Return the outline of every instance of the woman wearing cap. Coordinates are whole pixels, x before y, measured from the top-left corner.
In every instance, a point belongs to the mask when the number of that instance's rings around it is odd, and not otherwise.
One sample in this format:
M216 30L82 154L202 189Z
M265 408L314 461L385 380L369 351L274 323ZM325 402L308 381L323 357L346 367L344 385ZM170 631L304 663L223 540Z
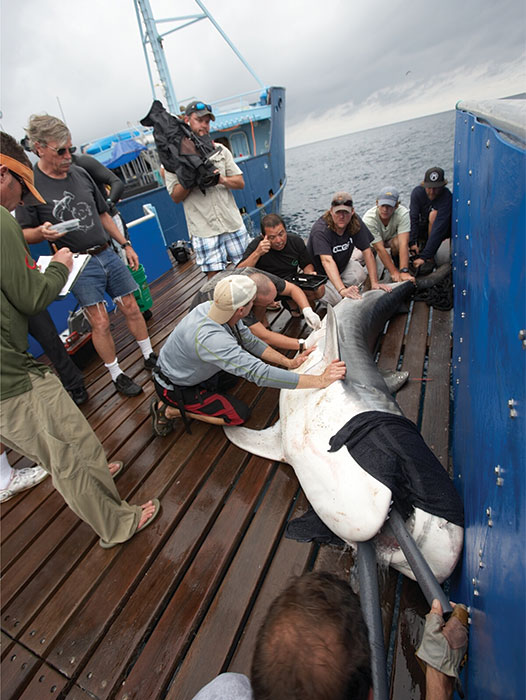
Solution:
M378 283L376 264L370 245L373 237L361 219L355 212L351 195L346 192L338 192L332 197L331 208L313 225L306 247L314 263L317 273L327 275L328 280L322 301L334 306L345 297L361 299L359 287L365 280L367 275L361 264L351 258L354 248L362 251L372 288L390 291L390 287Z
M412 190L410 204L410 218L411 222L410 241L410 250L417 255L413 260L412 264L417 274L421 275L431 272L434 266L434 257L443 240L451 237L452 192L448 189L443 169L435 166L426 171L424 179L421 184Z
M150 407L155 435L165 436L174 429L174 419L181 415L188 429L187 416L209 423L239 425L245 422L249 414L248 405L224 391L235 383L235 377L242 377L261 386L292 389L323 388L345 376L345 363L336 360L320 375L300 375L292 371L303 363L313 349L306 350L293 358L286 357L253 335L240 321L250 312L257 290L256 284L250 277L243 275L232 275L221 280L215 288L213 301L197 305L174 329L161 351L154 375L154 383L159 399L154 399Z

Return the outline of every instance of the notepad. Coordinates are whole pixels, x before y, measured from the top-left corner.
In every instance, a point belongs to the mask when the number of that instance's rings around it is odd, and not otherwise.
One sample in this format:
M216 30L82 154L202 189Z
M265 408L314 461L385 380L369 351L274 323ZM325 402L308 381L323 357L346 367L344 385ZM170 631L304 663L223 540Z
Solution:
M59 293L58 297L63 297L67 295L73 285L91 258L90 254L75 253L73 256L73 266L71 271L65 284ZM36 263L39 270L43 273L47 268L49 264L52 260L54 256L40 256Z

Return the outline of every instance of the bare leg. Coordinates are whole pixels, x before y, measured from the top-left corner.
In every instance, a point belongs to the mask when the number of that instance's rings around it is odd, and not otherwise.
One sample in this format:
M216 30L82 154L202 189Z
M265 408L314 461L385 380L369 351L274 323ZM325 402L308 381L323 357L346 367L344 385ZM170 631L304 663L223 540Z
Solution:
M119 299L115 299L116 303L125 316L126 322L130 331L136 340L145 340L148 336L148 332L144 318L140 311L135 298L133 294L129 294Z
M187 411L186 415L190 418L203 422L216 425L225 425L227 424L225 420L217 417L191 413ZM179 410L170 406L166 406L165 413L167 419L171 420L182 416ZM158 407L160 408L163 404L163 402L159 402Z
M105 364L110 364L116 359L116 354L114 342L111 334L109 317L103 302L95 305L84 307L85 312L92 329L92 341L96 351L99 356Z

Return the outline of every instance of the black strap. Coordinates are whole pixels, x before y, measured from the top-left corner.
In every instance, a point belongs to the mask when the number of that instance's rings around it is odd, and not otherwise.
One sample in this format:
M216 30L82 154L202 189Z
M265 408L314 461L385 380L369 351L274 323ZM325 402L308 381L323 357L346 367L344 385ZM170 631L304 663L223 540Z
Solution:
M192 434L190 423L185 408L184 399L181 387L174 385L172 381L165 375L162 372L158 366L156 366L153 371L154 375L161 379L168 387L173 392L177 407L180 412L187 433Z

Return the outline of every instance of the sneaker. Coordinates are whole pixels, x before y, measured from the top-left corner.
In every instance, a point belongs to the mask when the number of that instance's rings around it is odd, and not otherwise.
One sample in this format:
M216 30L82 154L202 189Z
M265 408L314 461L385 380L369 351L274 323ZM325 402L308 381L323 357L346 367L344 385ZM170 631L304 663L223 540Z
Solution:
M129 377L123 373L120 373L114 383L115 386L118 391L126 396L131 397L136 396L142 392L142 387L137 384Z
M156 366L158 357L156 353L152 352L149 356L149 357L144 359L144 365L145 369L149 370L153 370Z
M84 386L80 386L69 391L72 398L76 405L81 405L85 403L89 398L88 392Z
M18 493L31 488L42 481L48 476L48 472L39 466L38 466L19 469L15 469L15 474L11 479L6 489L0 491L0 502L4 502L8 500Z

